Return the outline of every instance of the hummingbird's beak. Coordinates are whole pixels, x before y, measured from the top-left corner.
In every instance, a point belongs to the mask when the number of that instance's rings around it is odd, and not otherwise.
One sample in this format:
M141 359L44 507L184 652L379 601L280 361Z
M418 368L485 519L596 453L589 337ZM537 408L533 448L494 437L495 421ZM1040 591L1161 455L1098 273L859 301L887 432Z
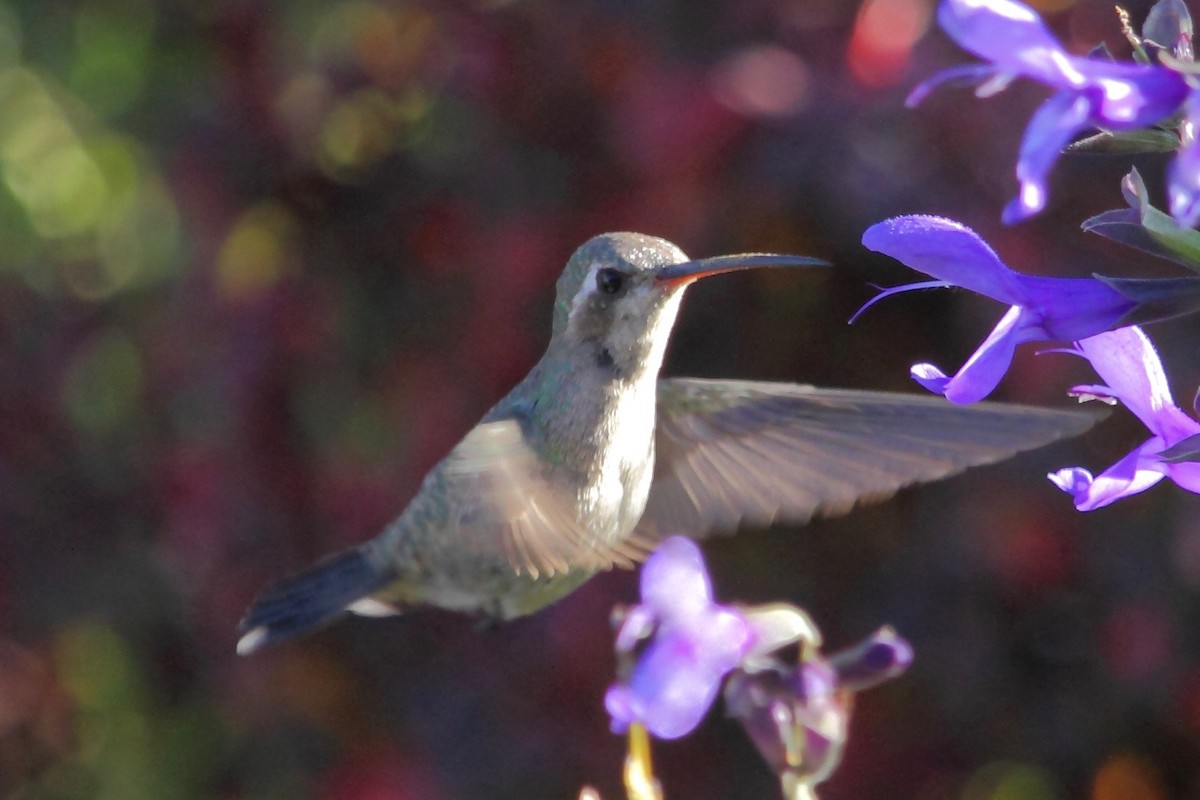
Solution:
M655 281L673 288L684 286L696 280L713 275L747 269L781 267L830 267L830 263L821 259L801 256L773 254L737 254L682 262L661 267L655 272Z

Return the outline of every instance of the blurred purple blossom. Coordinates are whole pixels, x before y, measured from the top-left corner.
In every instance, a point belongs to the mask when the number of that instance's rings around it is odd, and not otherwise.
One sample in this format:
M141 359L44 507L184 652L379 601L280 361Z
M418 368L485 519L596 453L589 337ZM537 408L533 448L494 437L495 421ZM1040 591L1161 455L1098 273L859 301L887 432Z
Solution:
M1033 341L1072 341L1091 336L1117 325L1138 303L1105 282L1095 278L1056 278L1025 275L1009 269L976 233L960 223L945 218L917 215L892 218L873 225L863 235L862 242L867 248L895 258L910 267L940 280L936 283L909 284L888 289L863 306L859 313L884 297L908 290L933 286L959 286L1011 305L991 334L952 378L928 362L914 365L910 374L924 387L956 403L971 403L983 399L997 386L1010 365L1017 344Z
M615 732L624 732L633 722L641 722L657 738L671 739L686 735L699 723L715 698L721 681L749 653L755 637L747 617L735 609L713 603L711 586L698 546L681 536L666 539L644 565L640 580L642 603L628 610L617 633L616 648L620 655L634 654L635 647L649 638L649 644L637 659L627 680L612 684L604 699Z
M1047 476L1054 484L1074 497L1076 507L1082 511L1092 510L1145 490L1167 476L1185 490L1200 493L1200 462L1177 459L1167 452L1200 434L1200 423L1187 415L1174 403L1160 360L1150 341L1139 327L1127 327L1079 341L1071 352L1087 358L1105 384L1074 387L1074 393L1088 397L1121 402L1145 424L1152 436L1095 478L1082 467L1064 468Z
M682 737L696 727L714 700L723 677L736 668L765 664L775 650L800 642L816 646L821 634L806 613L788 604L768 604L751 607L730 607L713 603L709 578L699 548L687 538L677 536L665 539L641 570L641 604L624 610L615 641L623 678L609 687L605 700L614 732L624 732L633 722L641 722L653 736L666 739Z
M1071 56L1057 41L1034 10L1015 0L943 0L937 12L940 25L960 46L990 63L954 67L941 72L914 88L907 101L910 106L917 104L934 88L948 82L979 84L976 94L984 97L1001 90L1017 77L1030 78L1057 90L1035 113L1027 127L1018 158L1016 172L1020 185L1019 195L1003 210L1004 222L1013 223L1038 213L1046 206L1046 179L1060 152L1081 131L1096 127L1108 130L1133 130L1155 124L1175 114L1188 95L1188 87L1181 73L1156 65L1115 62L1099 58Z
M912 662L912 646L886 626L855 647L823 658L816 646L802 647L798 664L790 667L775 659L735 671L726 686L724 694L729 715L739 720L765 760L780 778L786 797L811 796L811 787L828 778L837 767L847 738L853 694L902 674Z

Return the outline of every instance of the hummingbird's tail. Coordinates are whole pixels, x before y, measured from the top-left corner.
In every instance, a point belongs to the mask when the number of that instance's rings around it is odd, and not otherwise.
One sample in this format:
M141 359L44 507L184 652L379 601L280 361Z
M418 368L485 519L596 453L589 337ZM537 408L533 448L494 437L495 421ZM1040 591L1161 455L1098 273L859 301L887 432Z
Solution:
M239 625L241 636L237 645L237 653L247 655L268 644L286 639L329 622L348 612L351 605L359 602L388 583L391 578L376 566L362 547L356 547L329 556L302 573L282 580L270 587L256 599Z

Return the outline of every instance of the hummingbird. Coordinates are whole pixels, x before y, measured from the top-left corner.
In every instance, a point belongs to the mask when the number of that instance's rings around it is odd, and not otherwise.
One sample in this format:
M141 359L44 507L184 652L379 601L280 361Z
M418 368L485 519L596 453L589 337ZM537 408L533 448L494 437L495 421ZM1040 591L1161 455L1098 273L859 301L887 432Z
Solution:
M253 603L239 627L238 653L246 654L353 613L373 616L430 605L504 621L533 612L565 596L603 569L635 566L664 537L678 533L697 537L845 513L860 502L884 499L905 486L940 478L1084 431L1097 419L1093 414L990 403L956 407L941 397L822 388L788 383L659 377L666 348L686 287L700 278L747 269L829 266L815 258L767 254L743 254L691 260L671 241L635 233L610 233L591 238L572 255L556 285L551 337L545 353L525 377L430 471L406 508L376 538L321 560L313 568L271 586Z

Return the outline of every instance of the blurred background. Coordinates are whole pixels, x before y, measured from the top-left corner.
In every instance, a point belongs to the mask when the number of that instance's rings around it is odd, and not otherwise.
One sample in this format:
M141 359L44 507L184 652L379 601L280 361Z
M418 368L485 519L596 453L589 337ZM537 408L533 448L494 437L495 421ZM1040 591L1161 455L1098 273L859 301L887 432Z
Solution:
M239 615L264 585L334 549L369 538L407 503L423 475L537 359L548 337L554 279L577 244L602 231L629 229L668 237L696 257L760 249L808 253L837 263L827 274L749 274L712 279L689 292L665 371L914 392L907 366L924 359L956 369L1002 314L999 305L951 291L906 295L845 323L874 290L915 276L858 244L866 226L896 213L945 213L977 228L1015 269L1054 275L1172 275L1171 268L1078 231L1083 218L1118 205L1127 158L1069 157L1055 171L1049 212L1014 229L1000 226L1021 131L1045 91L1021 85L987 101L947 88L913 111L902 100L915 81L965 57L932 24L933 0L620 0L477 2L182 0L21 0L0 3L0 796L20 798L333 798L575 798L586 783L618 799L624 741L608 732L601 695L613 676L609 610L637 599L634 573L608 573L544 612L493 631L440 611L378 621L354 620L244 660L233 654ZM1139 423L1120 409L1087 436L798 530L750 531L705 545L720 599L791 601L810 610L835 650L890 622L916 646L909 675L860 697L845 762L822 798L1007 799L1200 797L1200 502L1168 485L1084 516L1043 475L1067 464L1102 469L1145 437ZM719 706L695 735L654 749L668 799L776 797L775 779ZM1081 361L1023 350L996 398L1062 406L1065 387L1090 378ZM1102 42L1127 55L1112 6L1100 0L1034 2L1075 53ZM1181 405L1188 407L1200 377L1197 324L1185 320L1152 327ZM1163 158L1137 160L1160 205ZM1137 24L1149 3L1127 4Z

